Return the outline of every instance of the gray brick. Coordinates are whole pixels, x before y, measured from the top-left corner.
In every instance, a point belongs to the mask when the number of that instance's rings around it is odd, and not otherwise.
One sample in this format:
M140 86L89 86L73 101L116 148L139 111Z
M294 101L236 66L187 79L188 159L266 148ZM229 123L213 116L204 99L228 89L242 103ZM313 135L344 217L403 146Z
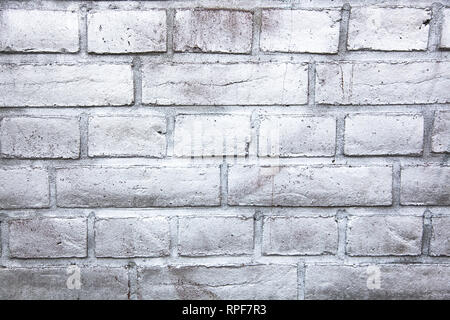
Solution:
M432 236L430 244L430 255L435 256L450 256L450 216L444 216L440 217L432 217Z
M435 117L434 122L432 134L432 151L436 153L450 153L450 112L442 112L437 113Z

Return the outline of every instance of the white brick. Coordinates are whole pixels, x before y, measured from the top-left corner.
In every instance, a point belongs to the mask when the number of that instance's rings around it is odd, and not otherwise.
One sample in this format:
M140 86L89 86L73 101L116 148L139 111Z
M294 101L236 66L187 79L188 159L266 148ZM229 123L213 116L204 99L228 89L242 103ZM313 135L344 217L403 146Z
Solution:
M423 149L423 140L424 124L423 117L418 114L352 114L345 117L345 138L344 153L347 155L418 155L422 153Z
M422 265L392 264L390 265L358 266L344 265L340 266L328 265L307 266L305 278L305 299L311 300L336 299L367 299L371 300L376 299L391 299L395 300L404 299L420 300L437 299L450 299L450 282L442 279L449 279L450 275L450 267L444 264ZM377 269L373 268L379 268L380 276L380 288L369 289L368 283L373 284L372 279L376 278Z
M348 222L347 239L347 253L352 256L385 256L392 255L396 256L411 255L421 255L422 231L422 217L402 216L375 216L373 217L351 217Z
M188 63L176 63L146 64L143 68L143 81L142 98L144 103L160 105L238 105L307 104L308 65L295 63L275 63L206 63L202 64Z
M75 275L77 266L69 264L67 268L56 267L26 268L0 268L0 299L11 300L115 300L119 299L124 300L128 299L128 277L126 268L92 267L84 267L79 269L81 286L79 290L75 288L69 290L67 283L70 277Z
M61 11L27 10L2 10L0 13L0 51L25 52L77 52L79 49L78 16L77 12Z
M430 255L435 256L450 256L450 216L444 216L440 217L432 217L432 235L430 245Z
M165 10L134 11L116 11L108 10L95 12L88 14L88 48L89 52L100 53L129 53L160 52L166 51L167 35L166 14Z
M151 167L143 166L121 167L99 167L76 167L64 169L57 169L57 204L61 207L144 207L197 206L216 206L220 204L220 170L218 166L189 167Z
M265 217L263 227L263 253L266 255L312 255L335 254L337 250L338 232L337 227L337 223L334 217L328 218L313 218L291 217Z
M55 218L36 218L32 219L20 219L9 221L9 248L11 257L20 258L52 258L75 257L86 257L87 251L87 222L85 218L75 218L71 219Z
M446 8L442 9L443 20L441 29L442 31L441 32L440 47L449 49L450 47L450 8Z
M432 151L438 153L450 153L450 112L445 112L441 111L443 112L438 112L436 116L435 116L432 134Z
M199 300L222 299L226 300L249 299L265 300L269 299L290 300L297 298L297 267L293 265L245 265L243 266L183 266L151 267L138 270L138 298L143 299L157 300L189 299Z
M167 218L161 217L152 217L148 218L123 218L97 219L95 222L95 237L96 243L95 252L97 257L116 257L120 258L129 257L152 257L165 256L169 255L170 235L169 222Z
M333 156L335 152L336 128L336 120L334 117L320 116L320 117L296 115L278 115L274 116L264 116L261 118L258 138L258 155L262 157L266 156L275 157L291 157L308 156L312 157L319 156Z
M228 204L234 205L279 206L383 206L392 204L392 168L388 166L382 167L346 167L342 166L314 167L291 165L285 165L277 167L246 165L234 165L229 168L228 179Z
M160 158L166 155L166 122L165 118L161 117L131 116L133 117L119 116L96 116L89 119L88 153L90 157L130 157L134 156L139 157L155 157Z
M222 255L236 255L251 254L253 251L253 217L211 217L192 217L180 218L179 223L179 254L183 256L199 256Z
M0 100L0 107L49 106L93 106L128 105L133 102L133 79L131 67L127 65L98 64L76 65L22 65L0 64Z
M450 205L450 166L418 166L414 167L403 167L401 171L401 205Z
M46 169L30 168L22 168L13 167L9 168L0 169L0 208L4 209L23 208L45 208L49 206L49 188L48 173Z
M400 7L396 8L388 7L384 8L376 7L358 7L351 9L349 24L348 39L348 50L360 50L365 49L387 51L401 51L426 50L428 42L429 25L431 18L431 9L424 9Z
M175 14L174 31L174 50L180 52L209 52L232 53L250 53L252 42L252 22L253 18L251 12L232 10L208 10L194 9L192 10L177 10Z
M250 120L250 116L240 115L210 114L212 115L205 114L201 115L183 115L177 116L175 122L174 145L174 154L177 156L231 156L235 155L240 156L244 156L248 155L248 149L251 138Z
M368 62L342 63L325 63L316 65L316 103L331 104L369 105L390 104L449 103L450 101L450 61L440 62L415 62L381 63Z
M341 15L339 10L288 10L270 9L262 11L261 31L260 40L260 48L262 51L277 52L298 52L321 53L337 53L338 47Z
M80 149L80 137L79 122L78 118L56 118L34 117L24 117L22 118L4 118L0 124L0 152L2 156L10 158L70 158L75 159L79 157Z

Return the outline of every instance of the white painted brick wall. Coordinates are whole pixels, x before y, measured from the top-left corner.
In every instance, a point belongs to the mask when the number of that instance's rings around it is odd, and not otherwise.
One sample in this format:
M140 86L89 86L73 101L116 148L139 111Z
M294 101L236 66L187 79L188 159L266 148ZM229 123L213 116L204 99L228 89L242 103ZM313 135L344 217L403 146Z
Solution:
M450 148L450 9L447 1L422 0L352 1L331 0L195 1L4 1L0 2L0 299L431 299L450 299L450 175L448 159ZM80 289L69 289L67 280L80 271ZM379 272L380 286L374 280Z

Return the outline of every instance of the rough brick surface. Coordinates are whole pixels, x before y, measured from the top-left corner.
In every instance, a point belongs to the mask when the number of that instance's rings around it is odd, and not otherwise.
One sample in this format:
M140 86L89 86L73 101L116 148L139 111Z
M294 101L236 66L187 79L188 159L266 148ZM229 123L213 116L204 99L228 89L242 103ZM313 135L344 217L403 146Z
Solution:
M450 153L450 112L446 112L440 112L435 116L434 120L434 124L432 134L432 151L438 153Z
M87 223L86 219L82 218L65 219L61 218L48 218L42 219L37 218L33 219L20 219L9 221L9 244L10 256L18 258L51 258L74 257L86 257L87 251Z
M0 51L13 52L77 52L79 48L78 14L76 12L66 11L23 10L1 10L0 13L0 43Z
M140 270L138 274L138 293L141 298L148 299L193 299L197 300L210 299L295 299L297 295L297 267L293 265L250 265L248 266L231 266L209 267L195 266L177 267L173 266L148 268Z
M208 115L181 115L176 117L175 124L174 147L174 155L179 156L220 156L224 155L231 156L246 156L248 153L248 148L251 138L250 117L237 115Z
M97 257L148 257L165 256L169 255L170 235L169 221L163 217L153 217L149 218L121 218L99 219L95 221L95 230L96 246L95 251Z
M133 82L131 69L130 65L97 64L75 65L24 65L0 64L0 91L4 93L0 98L0 107L47 106L93 106L116 105L127 105L133 102Z
M431 9L405 8L397 8L363 7L361 8L352 8L351 12L349 25L348 46L348 50L359 50L363 49L389 51L402 51L423 50L427 50L429 27L431 16Z
M80 139L79 120L76 118L56 118L34 117L26 117L18 118L4 118L0 123L0 155L10 158L70 158L74 159L79 157L80 151Z
M395 104L445 103L450 102L450 94L447 89L450 85L449 75L450 71L450 62L442 61L440 62L403 62L387 63L383 62L377 63L371 62L349 63L332 63L318 64L316 68L316 103L331 104L349 104L353 105L360 104L364 105Z
M272 10L262 10L260 45L261 50L271 52L300 52L323 53L336 53L338 49L339 33L341 15L339 10Z
M76 271L69 268L46 267L46 268L39 267L37 268L4 268L0 269L0 297L6 300L86 300L125 300L128 296L128 276L125 268L95 267L80 268L79 271L81 285L79 290L73 288L69 290L67 283Z
M346 117L345 122L345 143L344 152L348 155L416 155L422 153L423 149L423 135L424 125L423 116L416 114L403 115L387 114L378 115L364 114L353 114Z
M133 167L81 167L57 170L57 178L56 183L58 192L57 205L63 207L148 207L159 206L163 207L178 206L214 206L220 204L219 192L220 182L220 171L218 166L196 167L154 167L137 166Z
M338 237L337 230L337 224L335 218L311 218L289 217L267 217L264 219L263 232L263 246L262 250L265 255L311 255L332 254L336 253Z
M88 48L89 52L102 53L125 53L162 52L166 51L167 34L166 17L166 12L163 10L151 10L147 11L105 11L93 12L88 15Z
M296 166L267 167L246 165L246 166L232 165L229 169L228 192L228 204L234 205L279 206L377 206L390 205L392 201L392 168L388 167L318 167Z
M450 166L444 166L440 167L436 166L416 166L414 167L404 167L401 171L401 204L406 205L450 205L450 190L449 186L450 176Z
M333 156L335 153L336 129L336 119L333 117L321 117L297 115L278 115L274 116L265 116L260 120L258 147L258 152L259 156L282 157L294 157L307 156L311 157L318 156Z
M143 102L148 104L165 105L261 105L284 104L305 104L307 100L308 73L306 64L300 63L233 63L227 64L217 63L213 64L169 63L161 64L148 64L143 67Z
M49 206L49 183L47 170L40 168L13 167L9 168L4 168L0 169L0 209L25 208L45 208Z
M88 153L90 157L130 157L134 156L141 157L153 157L162 158L166 153L166 120L162 117L127 117L123 116L121 117L102 116L98 117L92 117L89 121Z
M432 217L432 236L430 244L430 254L434 256L450 256L450 216L444 216L440 217Z
M450 269L448 265L443 265L436 264L432 265L375 265L380 270L380 288L369 289L367 284L374 275L373 269L368 266L307 266L306 270L305 295L305 299L418 299L448 299L450 296L450 282L441 280L450 278Z
M253 219L246 217L190 217L180 219L179 226L179 254L185 256L231 255L249 254L253 252Z
M422 217L408 217L376 216L374 217L351 217L348 223L347 238L347 253L352 256L377 256L400 255L421 255L422 231Z
M252 25L253 17L251 12L230 10L177 10L175 14L174 31L174 50L181 52L209 52L232 53L249 53L251 49L252 39Z
M440 47L443 48L449 49L450 47L450 8L446 8L442 10L443 15L442 32L440 44Z

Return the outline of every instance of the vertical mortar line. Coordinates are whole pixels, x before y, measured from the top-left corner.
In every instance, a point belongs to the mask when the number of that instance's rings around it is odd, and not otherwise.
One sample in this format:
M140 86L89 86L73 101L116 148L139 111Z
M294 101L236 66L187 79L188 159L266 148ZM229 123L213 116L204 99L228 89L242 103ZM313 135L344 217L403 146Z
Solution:
M136 56L134 56L132 62L133 77L134 95L134 107L138 107L142 105L142 62L140 57Z
M254 158L258 159L259 141L259 137L258 137L260 125L260 120L259 113L256 109L252 111L250 119L250 125L251 131L250 144L248 148L248 153L247 157L250 158Z
M315 104L315 87L316 67L315 63L312 59L309 61L308 68L308 107L313 108Z
M131 261L128 265L127 267L128 279L128 300L136 300L138 299L137 292L138 288L137 287L137 264Z
M422 114L424 119L423 145L423 156L424 160L426 160L430 158L432 149L432 134L434 119L435 112L426 108L424 108L424 110Z
M167 145L166 148L167 157L172 158L170 157L174 157L174 144L175 124L175 115L168 114L166 119L167 123L166 140Z
M220 166L220 174L221 190L220 194L221 200L220 198L221 203L221 207L224 208L228 206L228 162L227 164L226 156L223 156L223 161L221 165Z
M431 9L431 20L429 24L429 31L427 48L427 52L431 52L438 51L439 47L442 29L442 22L443 18L442 15L442 11L443 5L440 3L433 3Z
M398 159L393 162L392 168L393 172L392 181L392 206L395 207L400 207L401 195L401 163Z
M254 261L258 261L262 256L262 250L263 224L264 214L260 210L256 210L253 217L254 223L254 233L253 231L254 240L253 238L254 251L253 255Z
M299 262L297 265L297 300L305 300L305 280L306 266L304 262Z
M178 249L179 241L179 221L180 217L178 216L173 216L175 217L170 217L169 223L170 233L170 246L169 250L170 252L170 256L173 258L177 258L179 255Z
M346 211L346 210L339 209L336 213L336 217L338 226L338 241L337 256L340 260L344 261L346 257L346 249L347 235L348 215Z
M262 13L262 9L260 8L256 8L253 12L253 18L252 35L251 54L254 55L258 55L260 52L260 37L261 27Z
M85 113L82 113L79 118L80 141L80 159L87 159L88 157L88 150L89 120L89 115Z
M87 5L83 3L80 6L79 10L80 14L79 25L79 40L80 54L83 58L87 57L88 53L87 34Z
M167 55L168 57L172 57L174 53L173 39L174 27L175 13L175 9L169 7L166 11L166 15L167 15L166 19L167 27Z
M423 229L422 242L421 255L424 256L429 256L430 254L430 244L432 236L432 214L428 209L424 211L423 218Z
M345 115L343 114L338 114L336 118L336 142L335 155L335 159L339 160L344 158L344 154L345 134Z
M95 260L95 222L96 218L95 213L93 211L89 213L87 220L87 229L88 227L87 234L88 254L87 256L90 261Z
M350 13L351 7L349 3L345 3L342 8L341 11L341 20L339 34L338 51L338 55L341 57L345 54L347 49L348 29L350 17Z
M48 169L49 189L49 206L52 210L57 208L57 202L56 177L56 169L53 165L49 165L47 171Z

